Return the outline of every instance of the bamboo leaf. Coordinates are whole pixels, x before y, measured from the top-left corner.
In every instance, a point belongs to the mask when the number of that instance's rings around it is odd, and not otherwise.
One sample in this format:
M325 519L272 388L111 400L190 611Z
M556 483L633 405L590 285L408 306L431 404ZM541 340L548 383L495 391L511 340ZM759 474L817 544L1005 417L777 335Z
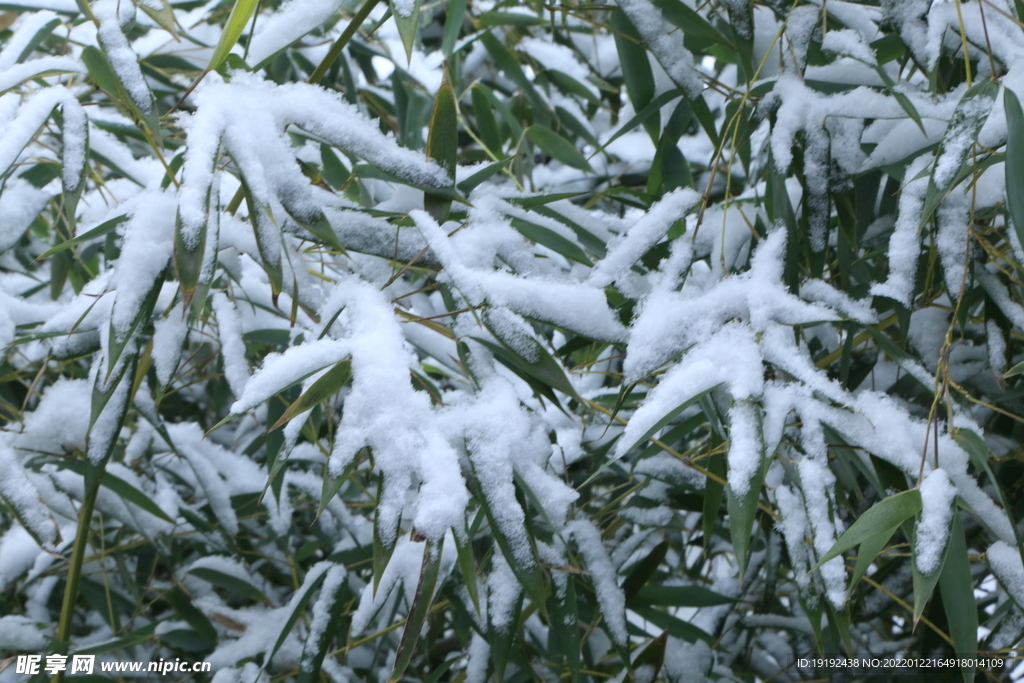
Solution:
M878 535L883 534L887 529L890 536L905 521L921 511L921 493L915 488L886 498L875 504L859 517L843 534L829 551L819 559L813 569L817 569L826 562Z
M427 144L427 156L437 162L448 174L454 188L454 182L458 149L458 109L455 95L446 70L443 82L436 96L430 122ZM439 196L429 192L424 193L424 208L440 224L444 223L449 214L452 201L449 197Z
M226 59L252 17L258 6L260 0L236 0L207 67L207 71L216 69Z
M260 590L250 583L230 574L206 567L191 568L187 573L218 587L222 588L244 598L257 602L262 602L267 599Z
M1003 87L1004 107L1007 123L1007 137L1005 170L1006 198L1009 214L1020 243L1024 245L1024 111L1016 94L1011 89ZM1020 363L1007 373L1007 377L1024 371L1024 363Z
M942 567L939 584L950 633L956 654L962 657L970 658L976 656L978 651L978 617L977 606L974 595L974 583L970 568L968 553L963 525L958 512L954 506L952 527L946 559ZM961 664L961 670L965 683L972 683L975 679L975 666Z
M527 137L541 149L544 153L566 165L584 171L593 173L593 169L582 154L570 141L548 128L538 125L532 125L526 131Z
M305 392L290 405L268 431L274 431L294 417L308 411L335 394L351 379L351 359L345 359L338 363L326 373L315 381Z
M395 0L390 0L389 4L401 39L407 56L407 61L411 61L411 57L419 25L420 8L421 0L414 0L412 9L407 8L408 0L404 0L396 4Z
M411 659L415 644L432 602L440 568L443 545L443 537L439 541L426 543L424 547L424 556L418 585L412 601L404 632L396 652L396 659L390 682L395 683L401 679Z

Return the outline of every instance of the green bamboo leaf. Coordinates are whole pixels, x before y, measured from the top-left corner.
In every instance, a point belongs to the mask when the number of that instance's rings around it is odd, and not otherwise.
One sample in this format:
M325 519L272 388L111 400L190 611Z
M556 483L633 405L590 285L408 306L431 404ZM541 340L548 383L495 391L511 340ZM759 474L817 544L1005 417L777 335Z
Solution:
M407 56L407 61L411 61L411 54L413 50L417 32L419 27L419 20L421 0L415 0L410 12L407 6L408 0L404 0L397 6L395 0L390 0L389 4Z
M889 530L885 530L864 540L860 545L853 573L851 577L847 594L848 596L852 595L853 589L868 569L884 548L892 536L894 532Z
M380 503L383 498L385 486L389 485L382 472L378 478L378 492L374 523L372 549L373 590L375 594L381 578L393 554L397 541L397 526L400 522L396 522L396 528L389 531L390 541L386 541L381 528Z
M975 657L978 651L978 615L974 592L974 585L963 526L958 512L954 506L952 529L946 558L942 568L939 580L940 588L950 634L953 640L955 653L960 656ZM961 670L965 683L972 683L975 679L975 667L962 665Z
M544 153L566 165L592 174L594 171L585 158L570 141L548 128L540 125L532 125L526 131L526 136L541 149Z
M538 16L516 12L505 12L496 10L492 10L480 14L477 18L481 26L487 27L500 26L509 26L528 27L542 25L546 23L546 19Z
M138 8L141 9L162 28L172 35L177 40L178 36L173 10L168 0L159 0L159 7L155 7L148 3L140 0L134 2ZM188 68L193 68L190 63Z
M442 51L446 58L450 59L461 30L466 14L468 0L449 0L445 18L443 39L442 42Z
M471 94L473 109L473 114L476 121L478 134L484 145L491 154L496 157L500 156L502 152L501 136L495 119L491 109L490 102L485 91L485 86L478 85L472 88Z
M439 541L425 543L424 554L418 586L411 603L410 611L403 634L397 649L395 665L389 681L395 683L401 679L410 661L418 638L432 601L440 569L443 545L443 536Z
M497 360L521 377L536 391L558 405L557 399L552 389L557 390L581 402L580 398L566 376L560 364L536 340L531 340L536 351L536 360L530 361L521 357L507 345L498 345L483 338L473 338L491 350Z
M436 96L430 122L427 144L427 156L437 162L448 174L454 188L454 182L458 149L458 108L455 95L446 69L442 84ZM424 193L424 209L434 217L438 224L443 224L448 217L452 201L449 197L439 196L429 192Z
M525 237L552 250L568 259L590 267L593 263L584 250L575 242L560 235L549 228L517 218L511 218L511 225Z
M680 29L684 37L695 42L694 48L707 47L717 44L735 51L735 46L696 11L680 0L653 0L653 4L661 11L663 19Z
M227 57L238 40L257 8L260 0L236 0L207 67L207 71L216 69Z
M455 540L459 567L466 587L474 606L479 614L480 607L477 577L478 570L472 547L472 539L468 534L464 537L458 531L453 534Z
M819 559L813 569L817 569L826 562L859 545L871 538L888 530L890 535L908 519L920 512L922 503L920 493L916 488L886 498L873 505L852 524L829 551Z
M308 411L335 394L351 379L351 359L344 359L312 384L306 391L288 407L277 421L272 425L268 431L274 431L294 417Z
M715 527L720 515L721 503L724 492L724 485L722 481L726 480L727 472L725 453L715 452L708 460L707 468L709 473L717 475L717 480L707 475L705 481L705 488L702 515L703 545L706 551L710 546ZM716 446L716 437L712 433L712 447Z
M702 629L667 612L662 611L652 606L644 606L635 604L630 606L630 610L659 628L666 630L674 637L693 643L702 639L710 645L715 645L715 639Z
M622 582L622 593L626 596L626 600L631 600L646 584L665 560L669 546L668 541L663 541L651 549L643 559L636 563L626 576L626 580Z
M502 159L489 165L460 182L457 186L458 191L466 195L472 192L472 190L490 178L504 170L515 158L514 156Z
M1018 363L1004 373L1002 377L1007 378L1012 377L1024 373L1024 362L1020 362L1022 363Z
M239 596L259 603L266 601L266 596L252 584L235 576L207 567L197 567L190 569L187 573L218 587L222 588Z
M733 603L733 599L710 590L701 586L692 585L690 586L644 586L637 591L632 600L638 603L653 605L683 607L706 607Z
M644 112L655 97L655 82L647 51L643 46L642 38L624 11L619 11L609 14L609 26L614 32L614 38L619 58L620 65L628 96L635 112ZM660 131L660 120L659 109L647 113L642 122L652 139L656 142Z
M102 237L112 232L122 223L129 219L127 215L122 215L106 221L86 232L76 236L57 245L48 250L36 258L36 262L42 260L61 252L88 241Z
M1013 90L1003 87L1004 106L1007 122L1007 132L1005 176L1007 204L1011 220L1021 243L1024 244L1024 113L1019 100ZM1007 377L1024 371L1024 363L1020 363L1006 374Z
M649 674L651 677L643 679L652 681L657 679L664 662L667 640L670 634L670 630L665 630L660 636L652 640L636 657L632 662L631 667L633 671L638 672L645 667L645 676ZM636 673L636 678L639 678L640 673Z

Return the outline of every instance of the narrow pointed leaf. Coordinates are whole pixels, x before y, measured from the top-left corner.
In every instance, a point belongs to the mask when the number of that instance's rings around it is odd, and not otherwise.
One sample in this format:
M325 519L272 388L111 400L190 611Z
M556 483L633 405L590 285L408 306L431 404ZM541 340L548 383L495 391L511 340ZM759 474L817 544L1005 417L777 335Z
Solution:
M227 57L238 40L259 4L259 0L236 0L207 67L207 71L216 69Z
M826 562L888 529L890 536L904 521L921 511L921 495L916 488L883 499L870 508L853 523L826 554L821 557L813 569L817 569Z

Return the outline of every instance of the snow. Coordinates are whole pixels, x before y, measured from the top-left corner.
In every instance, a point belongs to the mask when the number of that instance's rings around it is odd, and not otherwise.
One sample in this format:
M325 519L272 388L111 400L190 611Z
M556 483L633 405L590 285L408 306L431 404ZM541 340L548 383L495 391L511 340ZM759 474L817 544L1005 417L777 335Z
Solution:
M599 531L591 522L583 519L576 519L568 527L583 557L587 569L591 574L603 618L610 634L617 644L624 646L627 640L625 612L625 597L617 582L615 569L609 558Z
M917 527L915 543L915 556L917 567L922 574L931 575L939 568L949 533L956 489L950 481L948 475L940 468L929 473L920 484L922 507L921 517Z
M689 97L694 98L699 97L703 89L703 85L696 73L692 54L682 44L681 36L674 28L663 20L661 11L649 0L618 0L618 4L628 17L675 84L684 89Z
M823 50L850 57L871 65L875 65L877 61L875 55L865 43L859 33L851 29L844 29L826 32L822 45Z
M889 273L885 282L872 285L871 291L872 295L889 297L909 308L913 294L920 248L920 239L918 226L923 208L929 181L928 176L918 177L930 161L925 155L910 163L905 175L907 179L900 197L898 218L890 241L888 251Z
M48 549L54 549L59 538L59 532L55 523L47 508L40 500L35 488L29 480L24 470L18 462L12 449L0 439L0 469L5 473L0 479L0 496L15 512L19 520L30 533Z
M242 332L237 311L233 302L223 293L218 293L212 297L212 305L216 316L225 376L231 388L233 394L237 397L243 396L249 379L249 368L245 353L245 346L242 337Z
M37 35L41 31L52 22L59 22L57 15L53 11L44 10L36 12L20 14L13 28L13 34L6 40L2 50L0 50L0 73L5 72L17 63L25 50Z
M20 239L28 227L51 198L50 193L36 188L19 178L11 178L6 184L0 197L0 254L12 248Z
M270 16L261 18L256 25L256 30L249 43L247 57L250 64L257 65L262 64L283 49L330 19L343 4L342 0L291 0L283 4Z
M100 0L92 5L93 14L99 22L97 37L119 80L134 104L144 113L149 113L153 107L152 96L138 61L138 57L132 49L122 29L122 25L134 19L134 5L129 3L124 5L126 11L130 11L131 17L121 17L122 4L116 0Z
M66 191L75 192L80 184L86 157L87 131L85 114L79 102L67 87L56 85L39 91L28 97L15 114L10 108L17 100L15 95L8 93L0 98L0 120L5 122L5 133L0 145L0 173L6 172L49 117L55 107L60 106L63 114L63 165L62 174ZM13 121L8 119L8 115L14 115Z
M1003 586L1019 607L1024 603L1024 565L1017 549L1002 541L998 541L987 548L986 555L989 565Z
M18 651L43 651L47 641L47 634L39 626L30 619L24 616L14 615L0 616L0 648L13 652Z

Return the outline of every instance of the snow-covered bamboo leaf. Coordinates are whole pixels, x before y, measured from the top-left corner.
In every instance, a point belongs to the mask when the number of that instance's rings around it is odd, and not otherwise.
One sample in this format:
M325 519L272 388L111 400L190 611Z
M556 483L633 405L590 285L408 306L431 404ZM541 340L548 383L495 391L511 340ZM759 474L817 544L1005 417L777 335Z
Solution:
M50 512L40 499L39 492L29 479L21 465L17 462L15 454L7 444L0 440L0 468L5 473L0 479L0 497L8 506L21 525L39 546L51 550L55 548L60 539L60 532Z
M318 564L311 568L306 578L290 602L291 611L267 657L268 665L279 650L299 619L304 615L306 607L316 591L324 581L329 572L330 567L328 563Z
M326 656L328 648L341 617L344 598L349 593L345 583L346 571L342 565L334 565L326 573L321 592L313 608L309 632L303 647L298 683L310 683L316 681Z
M962 167L966 162L982 128L988 118L999 89L993 81L986 81L974 85L964 95L954 112L940 146L932 172L919 223L919 227L924 225L932 216L942 201L952 189Z
M209 567L196 567L189 570L188 573L213 585L224 589L241 597L257 602L263 602L266 598L261 591L251 583L231 574Z

